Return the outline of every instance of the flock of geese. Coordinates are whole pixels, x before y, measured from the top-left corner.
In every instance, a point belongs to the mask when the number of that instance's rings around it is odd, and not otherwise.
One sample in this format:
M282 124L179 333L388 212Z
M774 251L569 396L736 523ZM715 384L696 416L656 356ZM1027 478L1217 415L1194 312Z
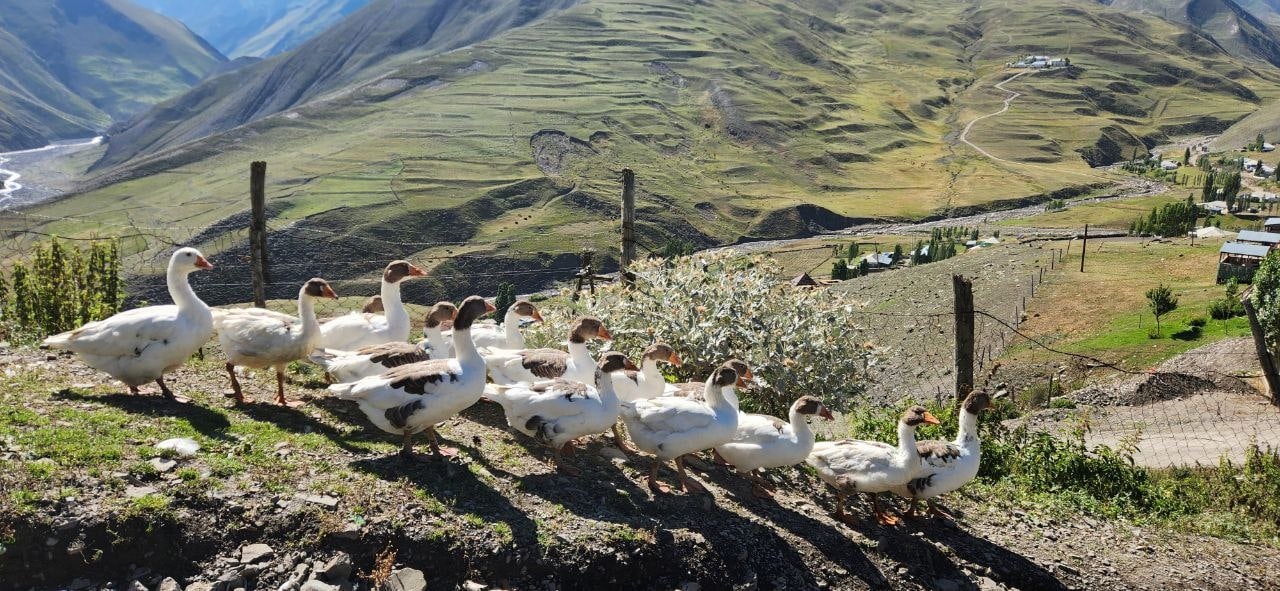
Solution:
M400 283L426 273L407 261L393 261L383 271L380 297L362 310L322 322L315 316L315 300L338 297L323 278L306 280L298 294L298 317L258 308L211 309L198 298L187 281L190 273L213 267L194 247L174 251L165 277L174 304L133 309L46 339L46 346L76 352L85 363L124 382L132 393L154 381L164 396L185 403L165 385L164 374L183 365L216 331L236 402L246 401L235 368L274 368L277 380L277 404L298 405L284 396L284 368L291 362L307 359L323 367L333 382L328 391L339 399L354 401L376 427L404 439L400 455L408 460L435 459L458 452L440 445L434 427L483 399L502 405L508 425L551 448L557 468L571 475L579 472L564 459L579 438L610 433L620 451L633 452L618 424L622 424L633 446L655 457L647 483L656 494L671 492L657 477L662 464L674 460L682 490L702 493L706 489L686 475L684 459L710 449L717 462L731 465L751 482L754 494L768 498L771 486L759 471L807 462L837 493L835 518L850 521L843 504L848 493L869 493L873 512L882 524L897 524L897 517L879 504L879 493L892 492L911 501L907 515L915 515L918 500L925 499L934 515L946 515L932 503L935 496L960 488L976 476L979 464L978 415L989 403L986 393L976 392L964 399L955 441L916 441L916 428L939 421L923 407L911 407L899 418L897 444L854 440L816 442L810 419L834 417L819 399L801 395L790 408L787 420L739 411L737 391L754 378L746 362L729 359L702 382L669 384L658 364L682 364L672 347L656 342L641 354L639 366L615 350L594 359L586 343L613 338L598 318L581 317L569 328L567 349L526 349L520 322L543 320L534 304L521 299L507 309L502 325L477 321L496 308L479 296L468 297L458 306L445 301L433 305L426 317L422 341L410 343L410 316L400 296ZM425 433L432 454L414 453L413 437Z

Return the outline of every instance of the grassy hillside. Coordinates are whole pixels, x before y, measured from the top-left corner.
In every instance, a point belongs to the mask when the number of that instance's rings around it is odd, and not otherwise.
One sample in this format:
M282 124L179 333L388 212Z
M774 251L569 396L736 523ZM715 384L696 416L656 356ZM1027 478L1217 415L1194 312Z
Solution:
M1110 180L1087 167L1081 152L1097 163L1111 161L1171 135L1223 128L1275 94L1275 71L1242 63L1196 35L1160 19L1133 17L1091 2L1017 4L900 2L876 8L815 0L785 6L745 1L729 12L710 5L592 0L477 45L415 62L352 89L101 173L95 190L37 209L44 216L78 216L90 211L101 222L201 227L243 219L245 172L250 159L269 159L273 227L290 229L277 248L324 261L367 261L392 256L445 257L467 252L473 259L444 266L438 275L458 275L458 270L517 271L529 265L564 267L579 246L612 247L619 169L629 165L640 179L639 232L643 248L657 249L672 234L703 246L748 237L786 237L867 217L923 217L956 207L976 207ZM989 159L955 139L967 122L998 110L1007 94L992 87L1010 75L1004 63L1032 51L1071 56L1072 69L1025 75L1005 87L1020 94L1007 113L975 123L967 138L1000 160ZM367 275L373 262L359 266L315 265L277 276L290 282L306 273ZM215 231L199 238L235 257L244 249L237 236L224 248ZM53 223L48 231L75 232L76 224ZM160 110L151 116L185 121L183 114ZM492 288L487 279L476 279L474 289ZM212 83L240 83L232 74Z
M113 140L101 165L117 165L136 157L226 130L314 100L401 63L480 42L511 27L522 25L554 9L573 4L574 0L538 0L530 3L511 0L434 0L419 3L379 0L292 52L215 77L182 96L162 104L113 135Z
M1280 31L1273 20L1276 16L1274 2L1259 0L1248 2L1238 2L1231 0L1100 0L1118 9L1133 12L1140 11L1193 27L1211 38L1229 52L1240 57L1265 61L1280 66Z
M182 93L225 59L181 24L122 0L0 0L0 81L0 120L9 124L0 127L0 149L36 147L54 139L104 130L112 119L121 120L164 99Z
M288 51L328 28L346 16L366 4L369 0L222 0L215 2L193 2L189 0L135 0L141 5L181 21L227 56L234 57L250 56L265 57Z

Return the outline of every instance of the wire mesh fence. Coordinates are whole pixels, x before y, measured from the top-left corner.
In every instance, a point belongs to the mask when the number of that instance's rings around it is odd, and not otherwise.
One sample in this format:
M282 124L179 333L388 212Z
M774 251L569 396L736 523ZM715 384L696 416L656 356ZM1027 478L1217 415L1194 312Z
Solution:
M1016 291L998 299L978 289L974 359L979 376L1013 348L1038 348L1045 359L1018 372L999 372L987 387L1017 401L1026 411L1014 424L1065 435L1083 427L1088 444L1129 449L1137 463L1152 467L1211 465L1223 457L1239 461L1251 444L1280 448L1280 411L1258 392L1249 368L1256 366L1251 343L1237 339L1186 352L1152 369L1057 351L1020 331L1029 304L1065 261L1062 250L1051 250L1033 266L1009 271L1019 275L1000 288ZM290 311L302 282L316 276L328 278L341 299L321 303L316 313L326 318L361 309L367 297L379 293L381 270L391 260L405 258L427 269L431 276L404 283L403 296L419 321L425 307L438 300L495 294L500 283L513 283L519 293L530 293L570 280L579 272L582 247L617 240L618 225L607 223L556 248L524 252L500 241L452 240L447 232L427 237L417 235L434 225L418 225L389 232L369 229L405 225L405 220L388 215L347 228L280 219L268 224L267 296L273 308ZM6 265L56 235L70 241L112 238L121 242L128 292L133 302L166 302L163 269L174 246L193 245L205 252L218 268L191 276L196 291L212 305L236 305L252 301L247 215L236 214L204 227L150 226L7 211L0 213L0 260ZM878 406L905 398L944 402L954 397L954 317L947 285L931 285L906 307L885 310L867 301L857 314L864 326L875 326L874 338L883 349L863 401ZM775 255L788 273L814 272L831 261L833 248L825 245L782 250ZM1095 385L1073 390L1082 375ZM606 258L595 270L607 270L613 259ZM877 282L875 274L860 281Z

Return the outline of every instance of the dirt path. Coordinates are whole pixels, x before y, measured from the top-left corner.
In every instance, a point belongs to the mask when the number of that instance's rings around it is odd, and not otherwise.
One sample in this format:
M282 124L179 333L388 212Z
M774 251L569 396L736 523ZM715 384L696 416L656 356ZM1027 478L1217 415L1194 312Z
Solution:
M1015 74L994 85L993 87L1009 94L1003 101L1003 106L1000 110L973 119L966 125L959 136L959 140L991 160L1018 165L1022 163L1007 160L993 155L988 152L968 139L968 135L975 124L980 121L1006 113L1010 109L1012 101L1019 97L1021 93L1005 89L1003 85L1032 71L1023 71Z

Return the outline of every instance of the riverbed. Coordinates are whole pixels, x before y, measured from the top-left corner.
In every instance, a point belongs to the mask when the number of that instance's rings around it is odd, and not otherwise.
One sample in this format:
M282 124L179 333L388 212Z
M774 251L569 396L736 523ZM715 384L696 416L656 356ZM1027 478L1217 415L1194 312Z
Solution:
M60 141L41 148L0 153L0 210L9 209L43 201L61 195L69 186L68 175L56 175L60 178L41 178L29 176L24 177L24 172L40 165L78 153L101 145L104 138L100 136L94 138Z

